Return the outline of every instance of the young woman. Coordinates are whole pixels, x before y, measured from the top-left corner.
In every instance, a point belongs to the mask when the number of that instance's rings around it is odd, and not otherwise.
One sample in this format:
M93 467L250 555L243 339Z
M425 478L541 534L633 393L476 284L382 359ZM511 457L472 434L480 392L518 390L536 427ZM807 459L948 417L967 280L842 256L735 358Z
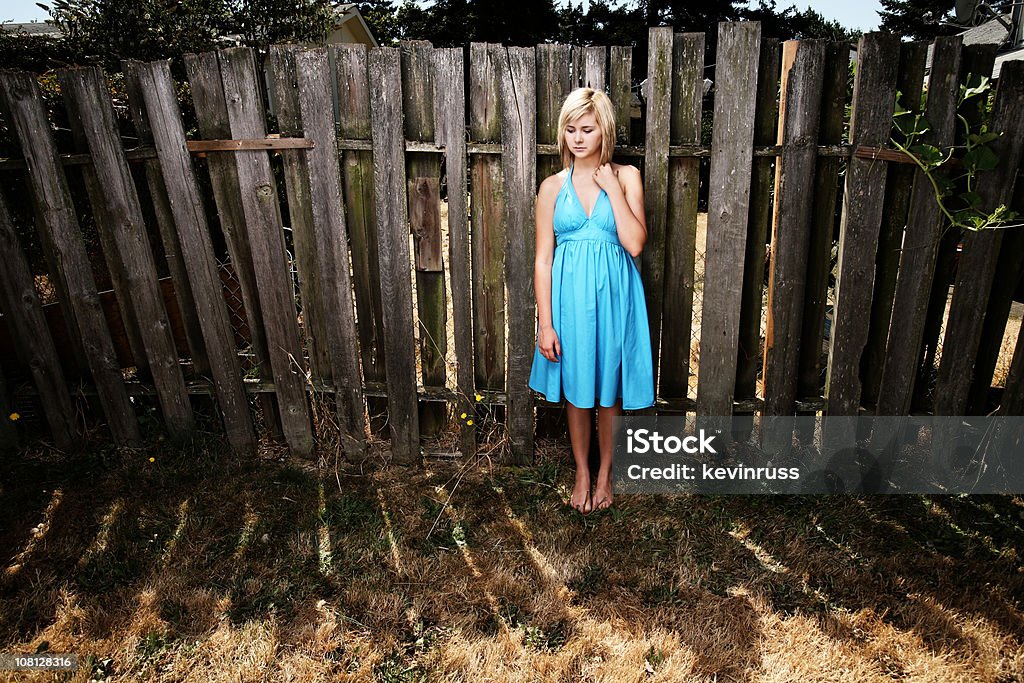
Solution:
M567 401L567 416L577 476L569 505L584 514L612 506L613 418L625 410L643 409L654 404L653 363L645 298L640 275L631 257L640 254L647 239L641 174L636 167L611 162L615 141L615 119L611 102L605 93L584 87L570 93L561 107L557 139L563 170L543 180L536 201L535 287L538 312L538 340L528 385L551 402ZM600 468L593 482L588 463L592 413L597 405Z

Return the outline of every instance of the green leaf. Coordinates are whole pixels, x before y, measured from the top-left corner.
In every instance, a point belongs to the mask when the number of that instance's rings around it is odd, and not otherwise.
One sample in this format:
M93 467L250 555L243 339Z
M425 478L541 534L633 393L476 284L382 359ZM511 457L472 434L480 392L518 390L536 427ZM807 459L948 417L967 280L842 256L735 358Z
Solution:
M946 159L941 151L935 146L927 144L918 144L910 147L910 152L914 154L929 170L938 166Z
M964 202L964 204L972 209L977 209L981 203L981 196L975 192L972 191L959 194L959 198Z
M920 115L915 115L912 119L909 116L896 118L894 120L895 125L900 132L906 136L919 135L928 131L930 127L926 119Z
M998 166L999 160L998 156L987 146L977 146L970 150L963 159L964 167L973 172L980 171L990 171L994 169Z
M970 74L965 84L961 86L961 97L965 100L983 93L990 89L989 77L976 74Z

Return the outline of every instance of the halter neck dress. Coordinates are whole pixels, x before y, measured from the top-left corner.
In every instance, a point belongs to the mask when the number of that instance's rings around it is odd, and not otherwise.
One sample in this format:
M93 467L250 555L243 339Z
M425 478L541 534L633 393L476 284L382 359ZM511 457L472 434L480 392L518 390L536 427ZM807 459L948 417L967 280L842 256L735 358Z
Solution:
M552 325L559 339L562 352L558 362L548 361L536 347L528 385L554 404L563 398L578 408L611 407L621 398L624 411L651 407L654 403L652 351L643 285L635 263L618 239L612 206L605 190L601 190L589 217L572 186L573 162L557 196L554 209L553 224L556 241L552 265L551 290Z

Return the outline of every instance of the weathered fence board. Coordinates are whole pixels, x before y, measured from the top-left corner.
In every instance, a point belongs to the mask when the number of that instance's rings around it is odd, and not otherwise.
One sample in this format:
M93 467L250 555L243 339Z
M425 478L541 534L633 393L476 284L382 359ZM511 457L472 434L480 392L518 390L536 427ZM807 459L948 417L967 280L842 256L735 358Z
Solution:
M934 414L939 415L963 415L973 375L984 316L1004 231L1000 229L966 233L949 312L937 380ZM999 166L978 179L976 187L981 199L981 210L989 211L1009 201L1024 146L1024 136L1009 133L990 143L992 150L999 159ZM991 130L1001 132L1011 131L1024 117L1024 62L1007 62L1002 68L992 114Z
M121 310L123 319L133 321L140 338L148 367L154 383L168 433L176 442L190 439L195 428L193 414L159 285L156 269L138 196L122 145L105 77L97 67L59 71L59 79L67 106L81 126L80 134L86 143L93 159L92 174L101 193L92 193L93 206L102 204L109 231L107 261L119 261L125 286L130 294L122 300L129 308Z
M606 46L587 46L583 48L584 54L583 85L599 91L604 91L606 80L605 76L606 72L607 50Z
M462 49L457 48L436 49L432 56L435 128L436 143L444 145L448 206L449 264L456 359L456 385L459 394L454 406L457 414L474 415L474 374L472 298L466 294L471 291L472 282L469 226L467 218L467 199L466 160L464 62ZM460 446L463 457L470 457L476 454L476 421L460 420Z
M831 264L831 255L839 186L838 179L844 160L837 157L820 156L816 162L813 211L811 221L812 228L809 245L802 332L800 345L801 355L797 394L800 398L821 396L823 382L822 353ZM850 54L849 42L833 42L827 47L823 83L823 91L818 140L821 145L840 145L843 141Z
M736 400L751 400L757 397L759 372L763 377L764 357L762 350L761 323L765 291L766 247L770 239L770 226L772 219L772 199L775 188L775 168L777 157L755 157L752 162L751 186L743 276L735 387ZM778 142L779 88L781 72L781 50L779 42L773 38L762 38L759 61L754 124L754 145L773 145ZM753 419L745 421L744 430L753 428ZM739 432L734 421L734 434ZM754 411L746 411L752 416Z
M23 154L28 163L30 180L37 209L39 234L53 277L61 282L69 316L69 324L79 335L114 441L121 445L136 442L141 438L139 424L125 388L109 330L100 310L96 286L63 169L60 164L39 88L34 78L26 72L0 72L0 89L9 123L17 133Z
M861 361L862 403L866 406L877 406L888 339L904 235L917 165L897 164L889 168L886 181L885 204L877 254L869 336ZM922 113L922 98L927 47L927 42L913 42L900 45L900 61L897 79L897 91L900 104L913 114ZM893 125L893 135L898 135L898 129Z
M383 308L381 300L376 221L374 202L372 151L342 149L343 197L351 249L353 279L362 370L365 384L379 386L385 382ZM371 136L367 46L360 44L343 44L331 46L336 72L336 88L339 111L337 123L339 136L345 139L360 139L369 144ZM386 428L387 401L381 397L366 396L366 404L372 430L379 433Z
M399 463L411 464L420 458L420 438L413 329L412 291L409 275L410 262L403 138L402 89L399 48L379 48L369 53L370 112L373 147L374 179L378 253L381 299L389 303L383 310L384 340L392 456Z
M654 27L649 30L648 55L647 99L644 178L645 215L647 240L639 260L647 307L653 359L659 359L665 288L666 238L666 222L669 199L669 147L671 127L671 100L673 80L673 49L674 35L671 27ZM659 362L654 362L654 385L658 396Z
M210 367L203 341L195 303L195 297L189 281L161 173L159 161L154 157L144 160L146 182L156 221L176 293L176 311L168 310L169 316L180 315L183 322L194 373L200 376L210 376ZM135 67L138 62L128 59L121 64L128 98L128 106L140 144L152 146L153 138L139 86Z
M63 376L59 358L36 292L29 263L21 247L4 197L0 193L0 250L4 255L4 268L0 270L0 307L5 313L13 331L18 348L38 390L43 410L56 446L64 451L75 447L78 434L73 403ZM8 422L9 412L0 412L0 421Z
M867 340L872 290L867 284L873 281L879 232L881 224L887 168L885 163L854 157L848 161L839 244L839 268L835 289L835 303L830 339L826 395L829 415L858 415L861 395L859 373L861 356ZM894 105L899 43L897 37L879 33L868 33L858 43L858 65L854 88L850 129L851 143L855 149L859 146L884 146L889 136Z
M807 262L811 228L814 172L825 55L824 41L788 41L783 47L779 134L782 153L776 168L776 187L771 242L771 264L768 287L768 313L765 344L764 394L764 416L793 415L795 407Z
M440 220L440 172L441 158L439 154L421 152L406 154L406 177L409 218L413 239L418 319L420 368L424 388L444 388L446 384L447 337L446 332L447 310L444 272L442 261L442 240ZM433 82L431 64L433 48L428 41L401 41L401 65L405 139L425 142L434 140ZM436 436L447 424L447 406L443 403L424 401L419 404L421 435Z
M631 88L632 48L628 46L611 46L610 51L609 78L609 95L615 109L617 143L621 145L629 145L631 141Z
M211 154L206 160L214 201L230 259L239 283L249 329L254 362L261 382L274 381L263 321L263 312L257 289L251 246L247 237L246 221L242 207L237 167L232 154ZM185 55L184 59L200 134L209 139L225 139L231 137L223 86L216 52ZM278 436L282 431L277 398L275 394L261 394L259 398L264 420L273 435Z
M513 461L523 464L533 459L534 416L533 401L527 382L535 344L536 316L533 282L534 244L534 202L536 191L536 65L533 48L507 48L507 68L500 69L502 162L507 200L505 204L506 232L505 278L509 301L517 302L523 313L508 317L507 408L506 417Z
M916 371L916 364L924 330L925 320L941 235L948 222L941 213L931 182L921 170L915 176L899 262L899 271L892 306L892 314L885 354L876 415L904 415L909 412ZM925 114L931 128L921 137L924 143L943 148L953 144L959 91L959 71L961 55L961 40L959 36L936 38L928 85L928 98Z
M313 442L305 378L306 366L299 333L292 279L286 253L280 207L274 179L267 151L238 151L231 153L236 164L243 211L263 317L262 321L250 321L250 326L263 324L285 438L292 452L303 457L312 456ZM232 48L218 52L230 132L233 139L258 139L267 136L253 52L247 48Z
M717 92L715 96L705 274L700 346L700 367L698 376L697 413L703 416L727 416L732 415L742 290L742 265L746 247L755 104L749 93L756 91L758 58L760 53L760 25L757 21L719 25L716 74Z
M470 206L472 231L474 336L476 386L482 390L502 391L505 387L505 337L506 321L504 283L504 251L506 242L505 209L505 188L500 157L489 154L470 154ZM501 140L501 108L498 64L505 61L503 46L483 43L470 43L470 81L469 116L470 140L493 143Z
M341 182L331 105L331 76L326 49L305 50L276 46L270 52L273 89L282 134L304 137L317 143L311 150L284 151L291 220L303 300L304 323L309 339L323 352L319 376L335 389L336 410L343 449L349 460L361 459L365 452L365 425L363 396L353 304L347 229L343 207Z
M700 159L673 157L668 160L669 196L673 198L667 204L664 292L664 301L671 302L663 307L662 332L665 338L676 341L663 347L660 360L661 394L665 399L684 399L688 397L691 345L699 184L700 180ZM684 33L673 36L670 134L668 142L672 145L700 144L705 38L704 33Z
M247 453L254 452L256 439L224 299L220 292L222 288L214 260L213 248L197 181L186 146L181 114L177 104L176 93L167 62L158 61L136 66L140 88L151 129L185 264L193 292L199 293L195 300L218 403L223 416L227 438L234 450Z

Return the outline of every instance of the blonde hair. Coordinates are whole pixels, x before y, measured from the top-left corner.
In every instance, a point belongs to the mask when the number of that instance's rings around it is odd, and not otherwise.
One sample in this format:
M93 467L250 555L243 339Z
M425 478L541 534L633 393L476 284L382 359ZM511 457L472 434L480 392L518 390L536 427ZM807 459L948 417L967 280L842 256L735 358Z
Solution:
M609 97L602 91L585 87L573 90L566 98L561 108L558 120L557 143L563 168L568 168L572 159L572 154L565 139L565 129L568 124L582 116L592 112L602 133L602 145L599 164L604 164L611 161L614 151L616 138L614 109Z

